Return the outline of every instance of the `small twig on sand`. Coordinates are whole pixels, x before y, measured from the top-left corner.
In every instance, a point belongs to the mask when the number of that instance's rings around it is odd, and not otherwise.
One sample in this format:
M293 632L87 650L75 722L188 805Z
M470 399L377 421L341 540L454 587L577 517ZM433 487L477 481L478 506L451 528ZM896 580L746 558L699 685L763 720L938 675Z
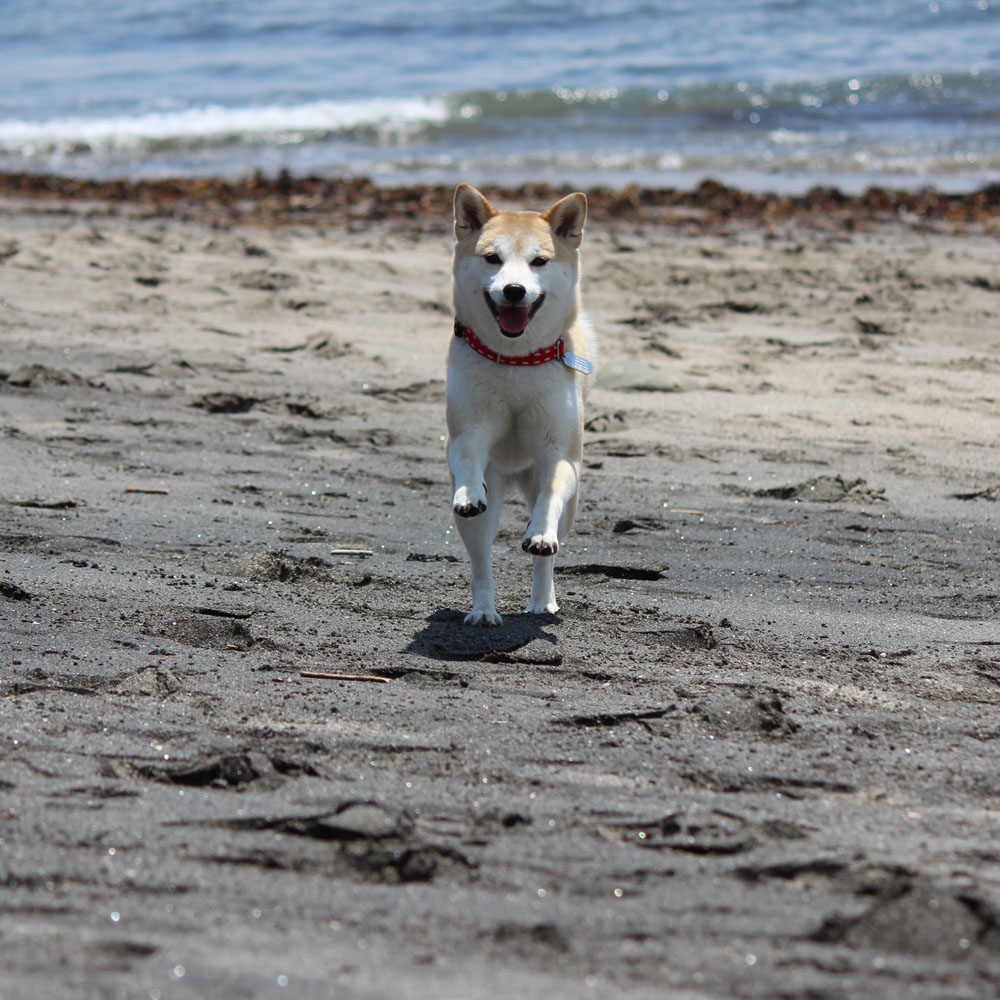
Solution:
M169 490L162 488L149 488L127 487L123 491L124 493L139 494L164 495L169 495Z
M313 670L299 670L299 676L305 678L376 683L388 683L392 678L377 675L357 674L353 674Z
M341 548L329 550L331 555L345 555L368 556L374 554L373 550L367 549Z

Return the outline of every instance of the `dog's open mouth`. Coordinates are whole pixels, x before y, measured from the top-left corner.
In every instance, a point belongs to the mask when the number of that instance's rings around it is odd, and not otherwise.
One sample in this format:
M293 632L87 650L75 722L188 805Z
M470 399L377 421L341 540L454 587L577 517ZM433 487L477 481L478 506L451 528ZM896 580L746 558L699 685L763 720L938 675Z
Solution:
M497 305L487 291L485 298L503 334L509 337L517 337L523 333L531 319L543 303L545 296L541 294L531 306L513 305Z

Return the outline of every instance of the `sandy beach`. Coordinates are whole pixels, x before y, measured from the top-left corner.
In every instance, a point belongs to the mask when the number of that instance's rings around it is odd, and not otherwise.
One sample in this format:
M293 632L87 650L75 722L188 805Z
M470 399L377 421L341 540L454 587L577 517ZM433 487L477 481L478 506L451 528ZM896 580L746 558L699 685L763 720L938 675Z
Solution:
M695 196L597 191L583 251L586 305L601 338L602 362L588 415L583 492L576 530L557 559L558 616L522 616L531 569L520 547L523 513L509 503L496 549L501 629L467 629L468 565L451 518L444 446L444 359L451 334L449 191L293 184L107 186L6 177L0 185L0 730L0 942L3 997L408 1000L608 997L984 1000L1000 992L1000 381L1000 190L956 200L930 194L769 199L703 186ZM547 207L550 191L488 192L502 206Z

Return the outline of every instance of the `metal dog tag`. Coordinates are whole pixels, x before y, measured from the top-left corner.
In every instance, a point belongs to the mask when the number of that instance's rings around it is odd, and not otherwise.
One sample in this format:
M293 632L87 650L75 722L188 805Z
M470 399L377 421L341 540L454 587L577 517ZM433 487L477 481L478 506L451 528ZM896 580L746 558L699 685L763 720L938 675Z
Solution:
M582 374L589 375L593 374L594 370L594 365L590 361L571 352L565 352L562 359L563 363L568 367Z

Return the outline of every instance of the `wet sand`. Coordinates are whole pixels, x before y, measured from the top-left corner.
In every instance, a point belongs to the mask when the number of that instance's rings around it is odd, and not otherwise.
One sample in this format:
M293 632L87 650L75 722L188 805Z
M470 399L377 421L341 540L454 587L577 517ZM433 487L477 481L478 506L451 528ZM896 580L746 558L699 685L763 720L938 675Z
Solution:
M880 200L771 207L712 190L685 205L631 193L598 193L584 248L585 300L602 340L602 366L588 416L583 494L577 528L556 562L559 616L522 616L531 570L519 544L525 514L510 504L496 545L501 629L467 629L468 567L450 515L443 437L444 358L451 332L448 223L443 193L414 191L336 210L293 190L231 200L153 199L92 189L33 191L5 180L0 208L0 650L0 941L5 999L114 997L489 998L528 997L989 998L1000 990L1000 582L1000 339L996 209L990 199L919 206Z

